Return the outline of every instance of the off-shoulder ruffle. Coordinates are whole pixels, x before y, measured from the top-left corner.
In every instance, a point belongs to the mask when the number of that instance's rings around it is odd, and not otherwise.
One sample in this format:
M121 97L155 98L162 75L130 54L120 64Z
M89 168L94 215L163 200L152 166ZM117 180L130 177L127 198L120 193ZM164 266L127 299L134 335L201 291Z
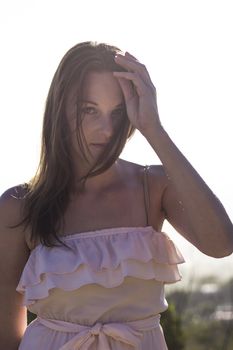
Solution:
M69 235L64 237L64 241L71 249L61 246L49 248L40 244L31 252L22 274L16 290L24 295L24 305L28 305L33 304L36 300L45 298L49 295L49 291L53 288L60 288L64 290L72 290L77 289L84 285L96 283L107 288L112 288L120 285L126 276L137 277L145 280L152 279L165 283L173 283L181 279L177 264L183 263L184 259L180 252L169 237L164 233L155 231L150 225L146 227L133 227L104 229L85 233Z

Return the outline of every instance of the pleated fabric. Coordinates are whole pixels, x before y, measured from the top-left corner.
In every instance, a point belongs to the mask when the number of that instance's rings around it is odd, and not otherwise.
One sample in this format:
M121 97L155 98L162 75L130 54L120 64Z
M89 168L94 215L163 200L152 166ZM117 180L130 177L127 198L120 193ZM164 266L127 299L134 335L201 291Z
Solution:
M165 233L156 231L150 226L145 227L122 227L105 229L69 235L62 238L67 246L47 247L40 244L32 251L23 271L16 290L24 296L23 304L31 311L37 314L38 318L28 326L20 345L19 350L39 349L48 350L69 350L74 349L91 350L130 349L163 350L167 349L162 329L159 323L159 314L168 308L164 293L164 284L178 282L181 278L177 265L184 262L183 256L173 242Z

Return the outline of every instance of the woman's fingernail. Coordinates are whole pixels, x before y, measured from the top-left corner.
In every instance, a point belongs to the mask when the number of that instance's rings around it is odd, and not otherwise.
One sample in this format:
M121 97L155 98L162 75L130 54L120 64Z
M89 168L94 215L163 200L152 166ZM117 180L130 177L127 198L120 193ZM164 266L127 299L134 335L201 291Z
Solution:
M115 57L115 59L121 58L124 57L124 56L120 54L116 54Z

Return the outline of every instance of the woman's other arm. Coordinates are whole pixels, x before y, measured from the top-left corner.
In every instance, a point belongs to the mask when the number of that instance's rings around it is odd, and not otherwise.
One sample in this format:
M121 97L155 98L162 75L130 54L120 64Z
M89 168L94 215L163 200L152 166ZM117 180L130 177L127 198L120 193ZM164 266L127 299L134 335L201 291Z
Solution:
M21 274L29 255L29 250L26 243L24 233L21 226L13 229L8 227L14 225L20 221L20 200L12 197L15 193L14 189L10 189L3 194L0 198L0 326L0 349L17 350L22 337L27 325L27 313L25 307L21 306L23 298L16 290Z
M233 226L222 204L196 171L175 145L167 134L163 129L158 130L152 129L147 134L147 139L163 163L165 187L162 202L162 206L165 213L165 218L170 222L173 227L201 251L206 254L217 258L230 255L233 251ZM151 197L156 196L152 189ZM153 176L153 166L151 170L151 179ZM224 173L222 180L224 182Z

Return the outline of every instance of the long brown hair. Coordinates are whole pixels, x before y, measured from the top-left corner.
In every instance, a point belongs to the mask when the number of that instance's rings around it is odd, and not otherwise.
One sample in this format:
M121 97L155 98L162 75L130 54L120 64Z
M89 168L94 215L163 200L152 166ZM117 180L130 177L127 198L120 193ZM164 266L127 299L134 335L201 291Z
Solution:
M66 105L67 99L72 87L76 86L77 102L77 106L82 95L83 82L88 73L92 71L98 72L109 71L121 71L125 70L115 63L114 58L117 52L121 52L119 48L102 43L90 42L84 42L76 45L69 50L62 59L54 75L48 94L46 102L43 122L41 152L40 160L37 172L30 182L26 186L26 194L24 197L24 210L22 223L25 227L30 227L31 237L32 241L39 239L41 243L47 246L52 246L59 242L62 243L58 235L58 231L64 227L64 214L69 202L70 194L75 190L73 162L71 156L71 144L69 136L69 130L66 116ZM121 153L128 138L131 137L135 129L130 123L127 117L126 108L124 108L124 115L108 146L98 160L98 162L92 167L87 175L80 180L80 191L84 190L86 178L102 173L114 163ZM85 142L82 127L80 110L77 108L77 126L76 131L78 143L83 152L83 141Z

